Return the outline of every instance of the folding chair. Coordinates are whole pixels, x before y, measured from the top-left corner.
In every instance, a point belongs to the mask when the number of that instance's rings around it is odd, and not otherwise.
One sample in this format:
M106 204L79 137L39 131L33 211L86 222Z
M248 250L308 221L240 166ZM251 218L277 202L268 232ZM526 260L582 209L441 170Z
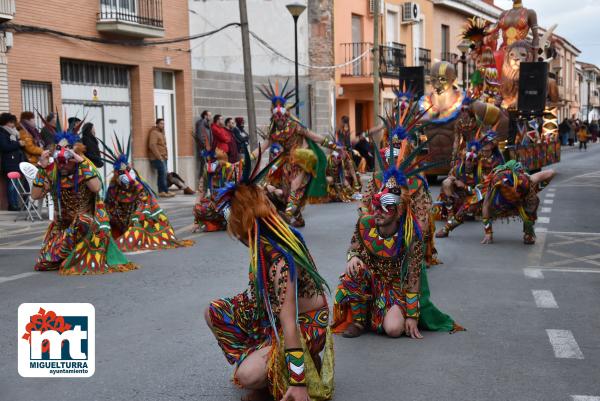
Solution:
M22 175L18 172L12 172L7 175L9 179L12 186L14 187L18 194L18 198L21 205L22 210L26 211L28 217L26 217L27 220L34 221L36 217L40 220L42 220L42 218L38 211L36 206L31 198L31 193L25 189L21 180Z
M19 165L20 170L26 178L29 184L29 187L32 188L32 184L35 179L38 171L38 167L28 162L21 162ZM44 199L39 202L39 207L36 208L39 210L46 204L48 208L48 212L49 220L53 220L54 216L54 206L52 196L49 194L47 194Z

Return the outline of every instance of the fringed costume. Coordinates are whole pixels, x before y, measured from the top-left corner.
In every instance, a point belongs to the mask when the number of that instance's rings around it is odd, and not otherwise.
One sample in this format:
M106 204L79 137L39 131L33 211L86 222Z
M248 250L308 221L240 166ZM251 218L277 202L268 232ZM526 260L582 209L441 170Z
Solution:
M333 150L327 158L327 167L326 172L329 197L329 202L351 202L355 194L359 192L361 188L360 179L355 172L352 157L345 151L341 151Z
M71 132L61 132L59 121L55 138L57 144L53 154L54 162L44 167L40 166L32 185L43 192L50 192L56 208L55 218L48 227L35 269L39 271L58 270L60 275L73 275L102 274L127 271L137 269L136 265L128 261L112 239L109 220L104 204L99 195L102 185L100 176L93 163L83 156L84 150L77 135ZM89 186L90 182L94 182L97 188L93 191Z
M241 294L211 302L207 314L211 328L228 362L236 367L233 381L243 387L244 383L239 381L236 375L237 369L253 352L270 346L267 364L268 391L277 401L282 398L290 386L305 386L312 400L330 400L333 395L333 342L328 326L329 312L324 292L328 286L319 273L300 233L285 223L267 197L263 189L256 185L279 161L279 157L273 159L261 172L251 172L248 151L242 177L238 184L230 184L220 191L216 201L218 208L227 219L229 232L249 247L250 264L249 275L249 288ZM296 322L296 332L284 336L281 313L288 295L293 296ZM304 299L322 305L313 310L301 310ZM299 343L293 346L288 345L296 335Z
M109 215L113 238L122 251L131 252L145 250L167 249L192 246L195 241L187 240L177 240L175 232L162 208L160 207L152 190L131 165L129 161L130 155L131 139L126 150L116 136L113 144L115 149L111 149L101 140L104 149L102 153L104 161L113 165L113 176L111 180L105 197L106 209Z
M278 199L285 205L285 209L281 211L286 220L296 227L301 227L305 225L302 211L307 201L316 202L324 202L327 198L327 186L325 174L327 159L319 145L335 148L335 144L325 137L320 144L315 143L306 127L299 121L292 116L290 111L295 105L288 102L295 94L295 88L286 92L287 86L287 81L280 92L277 87L273 88L270 83L258 89L271 101L271 124L268 134L268 145L278 144L281 148L281 155L267 177L267 185L279 190Z
M430 300L425 261L424 229L413 211L412 200L408 187L408 179L417 177L419 172L429 166L411 168L416 157L427 143L426 141L403 159L399 158L397 163L390 163L392 167L385 172L383 189L372 198L374 214L368 214L359 218L348 253L348 263L357 257L363 266L355 272L345 273L341 276L335 297L333 329L337 333L342 333L349 338L359 335L348 330L353 326L383 334L385 332L383 324L387 312L394 306L398 306L404 318L417 320L420 328L437 331L451 331L463 330L451 318L438 310ZM388 237L381 237L376 221L381 214L398 219L398 231Z
M206 161L206 169L201 179L200 186L200 190L198 200L194 207L194 224L202 231L207 232L222 231L226 230L226 222L222 215L218 212L215 202L218 191L223 188L229 183L235 180L238 175L238 170L242 167L242 162L232 164L227 161L227 155L217 149L216 153L213 151L206 151L202 154Z

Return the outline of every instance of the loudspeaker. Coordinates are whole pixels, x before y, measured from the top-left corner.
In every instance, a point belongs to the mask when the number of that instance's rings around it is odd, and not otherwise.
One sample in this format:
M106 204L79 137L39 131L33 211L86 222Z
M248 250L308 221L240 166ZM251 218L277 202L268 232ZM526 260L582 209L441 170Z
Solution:
M400 67L399 72L400 90L402 90L406 87L407 90L411 90L415 95L416 99L420 99L424 94L425 88L424 84L425 78L425 71L423 66L419 66L417 67Z
M537 115L542 114L545 109L548 87L549 64L545 62L523 62L520 65L518 102L518 109L522 114L531 115Z

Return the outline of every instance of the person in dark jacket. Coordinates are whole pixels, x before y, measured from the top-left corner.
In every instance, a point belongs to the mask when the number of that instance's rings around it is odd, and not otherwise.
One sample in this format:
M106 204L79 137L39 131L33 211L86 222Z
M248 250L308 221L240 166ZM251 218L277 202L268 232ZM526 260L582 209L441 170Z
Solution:
M4 176L12 172L19 172L19 164L26 160L21 147L25 144L20 139L20 134L16 128L17 120L15 115L8 113L2 113L0 116L0 143L1 171ZM9 211L15 211L19 210L18 192L7 178L7 194L9 207L8 208Z
M42 139L44 143L44 149L50 149L55 143L55 138L57 118L55 113L49 113L46 118L47 126L44 126L41 131Z
M93 123L88 122L83 125L82 130L82 142L85 146L86 150L84 154L97 168L101 168L104 164L101 158L98 139L96 137L96 132Z
M245 122L243 117L235 117L235 125L232 130L235 142L237 143L238 153L242 153L244 148L248 146L249 134L245 130Z

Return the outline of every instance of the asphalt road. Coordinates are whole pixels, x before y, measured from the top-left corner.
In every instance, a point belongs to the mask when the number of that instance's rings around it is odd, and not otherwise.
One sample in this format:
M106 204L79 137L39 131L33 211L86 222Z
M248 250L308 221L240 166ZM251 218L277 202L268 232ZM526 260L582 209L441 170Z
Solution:
M392 339L369 334L357 339L336 338L336 401L390 400L482 400L599 401L600 390L600 218L600 152L598 144L585 153L565 149L557 178L544 193L537 245L523 246L519 223L495 224L495 245L479 245L483 232L480 222L468 223L437 244L443 264L429 270L433 302L469 330L455 334L424 332L424 340ZM180 400L221 401L238 400L241 393L230 384L231 370L204 322L201 312L211 299L232 295L246 288L248 251L222 233L196 235L197 244L191 248L131 255L131 259L143 266L139 271L93 277L61 277L54 273L15 276L32 271L42 225L37 224L4 231L0 241L0 323L0 401L132 400ZM91 379L51 379L21 378L17 371L17 307L24 302L91 302L96 308L96 372ZM307 227L302 231L320 269L333 288L344 266L345 254L356 219L355 205L331 204L310 207L307 212ZM190 236L191 199L180 197L164 203L175 226L182 236Z

